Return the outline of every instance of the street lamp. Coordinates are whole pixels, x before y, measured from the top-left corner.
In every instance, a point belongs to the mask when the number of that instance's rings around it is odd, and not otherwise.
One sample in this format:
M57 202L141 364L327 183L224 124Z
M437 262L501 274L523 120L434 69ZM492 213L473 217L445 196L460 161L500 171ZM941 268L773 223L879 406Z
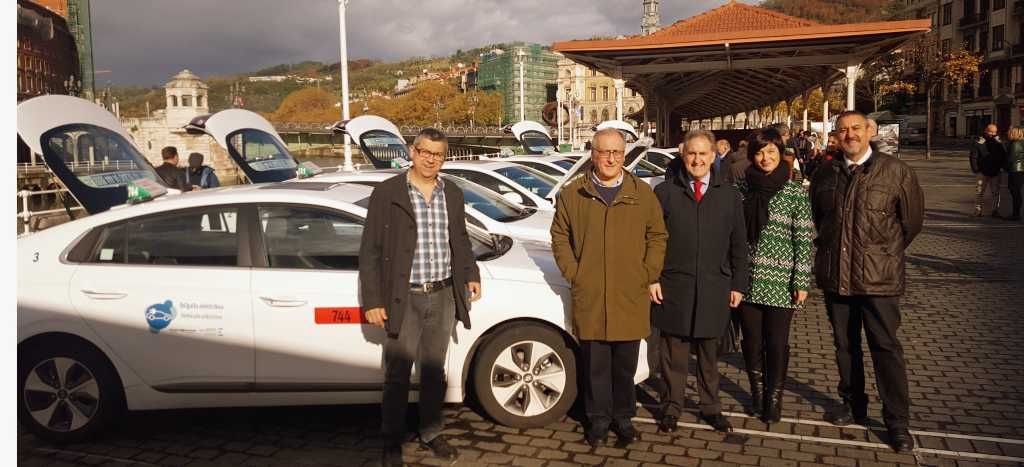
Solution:
M524 68L526 57L526 53L520 47L517 54L519 65L519 85L520 107L520 121L525 121L525 101L524 78Z
M346 7L349 0L338 0L340 49L340 62L342 97L342 120L346 121L350 119L348 74L347 57L346 22ZM344 137L344 163L343 170L348 171L355 170L352 162L351 141L349 134L345 132Z
M442 125L440 119L440 111L444 108L444 104L441 101L439 97L435 102L434 106L436 118L436 122L435 126L440 129Z

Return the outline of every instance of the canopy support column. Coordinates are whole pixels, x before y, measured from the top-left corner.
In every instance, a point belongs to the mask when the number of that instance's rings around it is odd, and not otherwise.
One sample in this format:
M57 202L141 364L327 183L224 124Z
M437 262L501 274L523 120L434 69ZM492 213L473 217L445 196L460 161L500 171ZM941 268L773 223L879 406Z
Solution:
M847 88L846 95L847 99L846 110L855 110L855 85L860 70L861 62L850 62L846 65L845 72Z
M621 121L623 118L623 102L624 80L618 78L613 80L616 94L616 119Z
M803 117L802 130L807 131L809 126L808 117L809 92L805 91L802 96L803 112Z

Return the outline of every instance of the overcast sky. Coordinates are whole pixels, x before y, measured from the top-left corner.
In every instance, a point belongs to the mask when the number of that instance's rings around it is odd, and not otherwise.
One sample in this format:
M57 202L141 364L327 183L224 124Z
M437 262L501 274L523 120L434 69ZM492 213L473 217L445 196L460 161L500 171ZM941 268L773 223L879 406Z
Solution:
M339 59L338 7L336 0L92 0L94 60L97 73L96 84L161 84L185 67L204 77L257 70L266 66L312 60L336 63ZM522 41L550 44L554 41L639 33L643 0L350 0L347 16L349 58L393 60L416 56L445 56L452 52L498 42ZM660 0L662 26L723 4L728 0Z

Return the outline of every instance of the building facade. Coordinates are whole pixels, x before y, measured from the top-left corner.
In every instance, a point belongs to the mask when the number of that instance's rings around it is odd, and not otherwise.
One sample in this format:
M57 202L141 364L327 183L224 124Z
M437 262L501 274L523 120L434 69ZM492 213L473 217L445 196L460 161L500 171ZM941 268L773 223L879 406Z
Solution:
M19 0L17 6L17 101L45 94L77 94L79 66L78 57L74 40L63 17L51 10L29 0Z
M564 108L574 108L573 124L580 140L589 139L593 133L592 128L599 123L616 118L617 114L616 108L618 95L622 93L623 105L623 119L630 123L639 130L639 124L643 122L644 101L642 96L634 90L626 87L617 88L615 79L579 64L559 54L558 67L558 86ZM563 112L563 128L568 128L569 122L568 112Z
M33 2L55 13L64 19L76 45L78 57L79 70L76 74L76 81L82 81L74 93L92 101L95 96L94 70L92 46L90 0L37 0Z
M540 122L545 104L556 100L556 79L558 75L558 57L547 47L537 44L516 43L505 49L497 49L481 54L476 77L477 88L483 91L496 91L502 95L503 124L514 123L520 121L520 79L520 61L523 69L523 85L525 97L525 119Z
M236 167L226 152L207 135L193 135L186 133L183 127L195 117L209 113L208 86L196 75L186 69L174 76L165 86L166 108L157 110L147 117L137 118L121 118L121 124L133 138L136 145L147 159L155 166L162 164L161 149L166 146L175 146L178 152L182 166L186 165L189 153L196 152L204 155L206 164L215 169L218 176L223 184L231 184L237 182L239 175Z
M1024 0L942 0L938 4L933 0L905 0L908 13L919 18L933 17L934 31L932 36L943 53L966 49L982 55L981 73L960 88L948 83L941 88L941 103L932 114L937 123L936 130L938 134L953 137L967 137L979 135L988 123L995 123L1003 133L1011 126L1020 126L1024 120Z

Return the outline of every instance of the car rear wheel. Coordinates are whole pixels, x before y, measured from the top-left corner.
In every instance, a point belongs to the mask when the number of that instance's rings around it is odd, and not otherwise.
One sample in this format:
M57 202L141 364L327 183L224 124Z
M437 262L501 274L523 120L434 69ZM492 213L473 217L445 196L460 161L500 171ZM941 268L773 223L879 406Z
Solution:
M485 412L499 423L513 428L526 428L543 426L560 419L568 412L577 395L575 355L561 334L548 326L532 323L517 323L503 327L480 346L474 369L473 385L478 401Z
M120 380L110 362L96 349L86 344L68 339L46 340L45 345L35 345L25 349L19 349L18 372L18 404L19 422L37 436L55 442L75 442L87 439L102 431L124 410L124 398Z

